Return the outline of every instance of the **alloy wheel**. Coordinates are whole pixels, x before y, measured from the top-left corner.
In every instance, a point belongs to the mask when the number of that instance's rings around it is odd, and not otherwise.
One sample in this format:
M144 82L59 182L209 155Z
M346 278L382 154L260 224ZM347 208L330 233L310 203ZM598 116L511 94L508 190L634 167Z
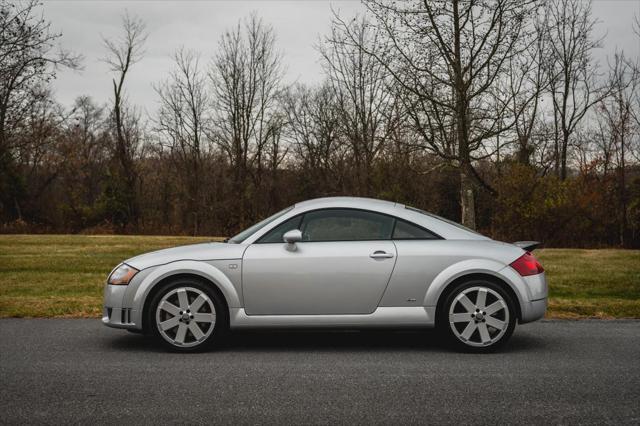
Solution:
M193 347L202 343L210 336L214 329L216 321L216 312L213 301L202 290L192 287L178 287L166 293L160 300L156 309L156 323L160 336L171 344L178 347Z
M450 327L454 335L464 344L475 347L486 347L497 343L503 336L509 327L510 315L509 309L504 297L497 292L490 288L479 286L463 289L455 298L450 306L448 318Z

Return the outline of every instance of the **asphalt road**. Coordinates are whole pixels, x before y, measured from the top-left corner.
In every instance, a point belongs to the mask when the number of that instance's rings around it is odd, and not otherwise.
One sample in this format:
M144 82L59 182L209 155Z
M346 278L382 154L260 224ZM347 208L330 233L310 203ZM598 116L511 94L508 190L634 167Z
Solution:
M449 351L430 332L257 332L234 334L225 347L202 354L170 354L145 337L103 327L98 320L34 320L0 319L0 423L240 423L300 424L319 423L427 423L431 424L454 423L555 423L640 424L640 321L548 321L519 326L505 352L487 355L462 354Z

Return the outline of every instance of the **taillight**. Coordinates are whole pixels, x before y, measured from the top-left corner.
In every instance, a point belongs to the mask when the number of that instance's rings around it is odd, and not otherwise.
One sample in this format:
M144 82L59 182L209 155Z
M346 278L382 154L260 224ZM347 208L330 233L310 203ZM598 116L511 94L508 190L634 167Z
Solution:
M526 252L526 253L516 260L509 265L518 272L522 276L526 276L535 275L544 272L544 270L542 266L537 260L530 252Z

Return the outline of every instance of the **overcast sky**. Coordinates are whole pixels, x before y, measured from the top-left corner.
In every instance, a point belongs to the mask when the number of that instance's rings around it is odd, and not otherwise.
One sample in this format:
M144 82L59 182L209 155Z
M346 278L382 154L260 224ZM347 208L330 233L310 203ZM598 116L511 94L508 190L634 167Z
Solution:
M58 100L69 106L78 95L89 95L104 103L110 95L111 86L107 66L99 59L105 55L101 36L116 36L120 30L120 15L126 10L146 21L149 34L145 56L132 70L127 86L130 101L151 112L158 104L152 85L164 78L172 66L170 54L182 45L202 53L204 60L211 58L223 31L254 11L275 29L278 39L278 47L284 54L288 81L317 82L322 77L315 46L320 36L328 32L333 8L347 18L365 10L359 0L253 1L98 1L91 0L77 1L45 0L43 6L45 18L51 21L53 28L63 34L61 42L64 47L84 55L84 70L79 72L65 71L60 72L54 86ZM640 54L640 45L632 30L633 17L640 14L640 0L596 0L593 4L594 15L601 21L598 27L599 34L606 35L604 46L596 56L602 62L618 48L636 57Z

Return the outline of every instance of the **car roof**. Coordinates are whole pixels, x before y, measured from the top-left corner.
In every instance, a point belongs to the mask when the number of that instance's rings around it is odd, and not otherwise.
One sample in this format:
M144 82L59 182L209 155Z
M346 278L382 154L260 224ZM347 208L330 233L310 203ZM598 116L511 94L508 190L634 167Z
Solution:
M328 208L346 208L367 210L390 215L417 224L446 239L463 240L488 240L488 238L444 219L416 209L408 208L403 204L383 200L360 197L341 197L326 197L309 200L297 203L287 212L271 224L260 230L248 238L248 242L253 242L267 232L290 218L309 211Z
M360 197L337 196L335 197L326 197L308 200L301 202L295 204L294 208L305 208L310 207L315 209L319 208L341 206L349 207L352 206L358 206L363 209L371 209L375 210L378 208L394 208L400 204L389 201L370 198ZM403 207L405 206L401 205L399 206Z

